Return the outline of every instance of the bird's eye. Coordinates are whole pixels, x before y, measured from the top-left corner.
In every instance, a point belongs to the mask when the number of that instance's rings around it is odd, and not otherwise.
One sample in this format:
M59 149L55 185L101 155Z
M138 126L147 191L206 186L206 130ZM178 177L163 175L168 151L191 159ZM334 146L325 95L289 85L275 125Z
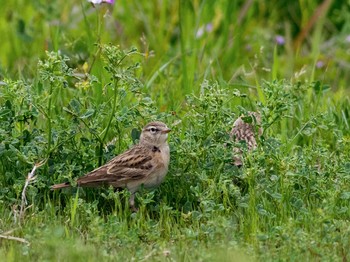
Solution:
M154 133L158 131L156 128L152 127L153 128L150 128L151 133Z

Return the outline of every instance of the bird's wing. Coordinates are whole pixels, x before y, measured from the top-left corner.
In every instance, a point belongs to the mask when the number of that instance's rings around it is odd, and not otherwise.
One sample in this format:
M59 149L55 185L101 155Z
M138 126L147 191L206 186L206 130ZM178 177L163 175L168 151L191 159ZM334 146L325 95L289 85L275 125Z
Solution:
M122 154L117 156L104 165L92 171L86 175L78 179L77 182L79 186L97 186L103 184L108 184L112 185L116 187L121 186L125 186L128 182L136 180L140 180L146 177L151 173L155 166L152 162L153 157L147 149L139 146L135 146Z

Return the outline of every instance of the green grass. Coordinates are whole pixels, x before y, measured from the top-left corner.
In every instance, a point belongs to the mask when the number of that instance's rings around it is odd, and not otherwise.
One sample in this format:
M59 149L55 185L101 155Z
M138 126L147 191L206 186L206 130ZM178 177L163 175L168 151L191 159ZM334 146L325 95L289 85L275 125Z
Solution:
M86 1L51 1L48 5L42 1L19 1L15 4L6 1L0 8L0 32L4 37L0 44L0 190L0 256L6 261L31 260L64 261L128 260L223 261L306 261L346 261L350 259L350 127L349 66L347 62L349 15L346 4L334 3L328 8L320 9L316 1L290 3L286 1L271 2L223 1L117 1L113 7L105 5L94 8ZM159 189L137 193L138 213L131 213L128 207L129 191L115 192L111 189L68 189L53 192L49 189L52 184L76 179L134 144L143 125L153 119L163 120L172 128L169 141L171 149L170 171ZM232 165L233 146L243 146L230 141L229 132L236 117L249 110L258 110L262 116L263 135L258 139L258 148L252 152L244 152L244 167L239 169ZM22 193L27 175L42 159L46 163L36 171L36 177L26 189L26 212L20 216ZM305 31L315 10L320 10L320 17L303 38L300 33ZM274 41L277 35L284 35L285 42L279 45Z

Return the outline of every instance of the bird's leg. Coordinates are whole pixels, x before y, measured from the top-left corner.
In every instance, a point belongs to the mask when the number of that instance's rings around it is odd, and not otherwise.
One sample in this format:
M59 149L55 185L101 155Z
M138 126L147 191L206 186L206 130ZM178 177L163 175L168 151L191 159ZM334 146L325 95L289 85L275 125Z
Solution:
M129 200L129 204L132 211L133 212L138 212L138 210L135 206L135 193L132 193L130 198Z

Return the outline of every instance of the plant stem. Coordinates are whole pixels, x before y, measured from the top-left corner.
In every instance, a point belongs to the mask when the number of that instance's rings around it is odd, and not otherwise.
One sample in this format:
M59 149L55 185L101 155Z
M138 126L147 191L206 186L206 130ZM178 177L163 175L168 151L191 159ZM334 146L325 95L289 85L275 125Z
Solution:
M48 158L51 151L52 130L51 115L52 98L52 94L53 90L52 83L50 83L49 96L48 100L47 117L48 133L48 137L47 142L48 140L47 151L47 156Z
M112 107L112 111L107 125L105 129L105 132L102 139L100 143L98 160L99 162L99 167L102 163L103 147L104 142L106 138L114 116L116 110L116 106L118 89L118 85L119 79L116 79L115 81L114 92L113 103Z
M186 3L184 1L180 0L179 1L179 6L180 34L180 38L181 52L182 56L181 57L182 66L182 70L183 78L182 83L183 91L184 89L185 91L188 86L187 64L186 55L186 46L185 39L186 39L183 21L184 17L183 18L186 6L185 8Z

